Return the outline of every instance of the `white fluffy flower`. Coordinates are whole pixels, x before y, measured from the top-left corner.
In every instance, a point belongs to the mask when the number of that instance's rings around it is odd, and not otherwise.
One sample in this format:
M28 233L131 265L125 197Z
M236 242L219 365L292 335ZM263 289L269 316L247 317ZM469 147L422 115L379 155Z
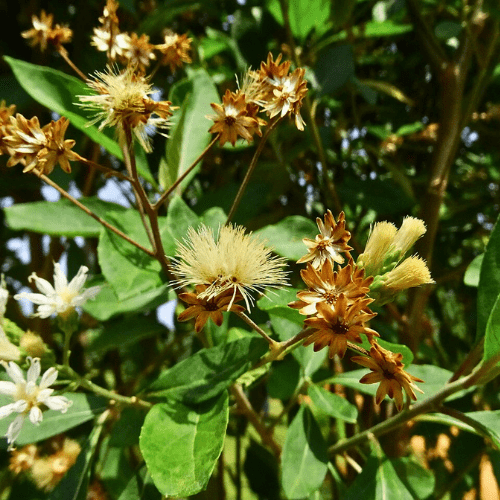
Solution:
M2 274L0 281L0 359L7 361L18 361L20 358L20 349L8 339L3 329L5 310L6 312L6 306L9 294L6 288L5 281Z
M60 264L56 263L54 267L54 288L49 282L44 279L40 278L34 273L29 277L30 281L35 281L35 285L41 293L33 293L23 292L14 296L16 300L25 298L38 305L36 316L43 318L48 318L53 314L64 315L72 311L75 307L82 306L87 300L95 297L99 292L101 287L95 286L82 291L81 290L87 278L88 267L81 266L76 276L68 283L67 278L61 269Z
M54 390L48 387L57 380L58 371L52 367L45 371L38 386L36 383L41 371L40 358L26 357L30 364L25 381L23 372L16 363L12 362L7 363L3 361L0 362L13 382L5 381L0 381L0 393L11 397L15 401L0 408L0 420L14 413L19 414L9 426L6 435L9 449L13 448L15 441L19 435L26 417L35 425L39 425L43 418L40 406L44 405L50 409L65 413L73 402L62 396L51 396Z

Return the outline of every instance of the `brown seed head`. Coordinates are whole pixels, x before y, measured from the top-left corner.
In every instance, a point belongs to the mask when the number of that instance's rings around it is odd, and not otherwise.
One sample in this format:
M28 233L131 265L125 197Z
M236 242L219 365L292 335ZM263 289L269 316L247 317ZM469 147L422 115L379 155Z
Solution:
M174 72L177 68L181 68L184 63L191 63L192 61L190 55L192 39L187 37L187 34L180 35L172 32L167 32L164 37L164 43L154 47L161 53L160 60L161 65L169 65L171 71Z

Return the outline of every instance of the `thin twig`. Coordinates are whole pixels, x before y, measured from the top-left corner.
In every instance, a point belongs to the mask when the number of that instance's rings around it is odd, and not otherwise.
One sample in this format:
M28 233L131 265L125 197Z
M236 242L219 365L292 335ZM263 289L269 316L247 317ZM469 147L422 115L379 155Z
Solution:
M67 63L84 82L87 82L88 78L70 59L66 50L61 44L57 48L58 53L60 54Z
M106 177L113 176L125 181L132 183L132 179L128 176L109 168L87 159L83 157L76 153L74 153L76 160L87 165L88 166L96 169L104 173Z
M152 251L146 248L112 225L97 215L84 205L68 193L62 188L45 175L34 169L32 172L49 185L53 187L64 197L70 201L102 225L139 249L148 255L153 257L156 255Z
M275 341L267 335L267 333L263 330L247 316L244 312L236 311L234 312L254 330L258 333L270 344L270 348L273 349L279 347L280 343Z

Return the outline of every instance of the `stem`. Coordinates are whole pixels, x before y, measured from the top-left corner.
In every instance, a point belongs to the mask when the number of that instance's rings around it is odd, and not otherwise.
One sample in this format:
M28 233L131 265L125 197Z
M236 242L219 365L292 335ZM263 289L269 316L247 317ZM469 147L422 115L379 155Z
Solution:
M443 405L439 409L440 413L450 416L460 421L473 428L478 434L487 439L491 441L491 433L488 428L479 422L471 418L462 412L453 408L447 407Z
M67 63L83 81L87 82L88 78L70 59L67 52L65 48L60 45L57 48L58 53L60 54Z
M267 335L267 333L263 330L255 323L243 312L234 312L253 329L263 337L270 345L271 350L275 349L279 347L280 343L275 341Z
M276 343L276 346L272 348L270 352L261 359L254 368L258 368L264 365L273 361L282 359L290 351L297 347L298 343L304 339L311 334L311 328L305 328L293 337L286 341Z
M104 173L106 177L113 176L117 177L121 180L127 181L132 183L132 179L129 177L121 173L94 162L85 158L81 156L76 153L74 153L76 160L87 165L88 166L96 169Z
M329 456L332 458L337 454L365 442L371 435L376 436L380 436L392 431L402 425L411 420L419 415L432 411L439 411L440 405L447 397L469 386L472 380L472 375L448 384L433 396L423 401L412 406L410 409L404 410L398 414L350 438L342 440L328 449Z
M240 384L234 384L230 389L231 393L236 400L240 410L257 431L263 443L271 448L275 456L279 459L281 452L281 446L273 439L272 435L261 420L259 416L255 411L245 394Z
M234 215L238 207L240 202L249 182L251 176L255 168L258 159L269 136L271 132L279 121L281 119L274 117L269 123L269 125L260 141L258 146L251 161L246 174L236 196L234 200L226 221L226 225L230 222Z
M148 255L154 257L155 255L152 251L146 248L115 227L113 226L97 215L84 205L68 193L62 188L45 175L34 169L32 172L49 185L53 187L64 197L70 201L102 225L122 238L141 250Z
M138 399L136 396L128 397L121 395L97 385L87 379L82 377L69 366L58 366L57 368L69 376L76 381L78 385L96 394L117 402L132 406L136 406L148 409L154 405L146 401Z
M63 364L64 366L69 368L69 358L71 354L70 347L70 343L71 337L73 332L72 332L68 330L64 332L64 336L63 357Z
M162 194L158 201L154 204L152 208L157 212L161 205L173 191L184 179L196 166L203 158L206 154L213 146L220 137L220 132L214 138L198 157L194 161L185 171L172 185L169 189Z

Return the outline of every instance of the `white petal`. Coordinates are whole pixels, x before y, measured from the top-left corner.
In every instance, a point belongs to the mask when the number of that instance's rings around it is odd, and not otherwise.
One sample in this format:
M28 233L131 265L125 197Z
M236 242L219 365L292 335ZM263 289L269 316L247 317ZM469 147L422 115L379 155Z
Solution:
M17 390L17 385L12 382L4 381L0 381L0 394L12 396L15 394Z
M27 379L26 379L28 384L31 382L36 383L37 380L40 375L41 370L40 359L38 358L32 358L28 356L27 359L31 364L30 368L28 370L27 375Z
M11 403L2 407L0 407L0 419L2 419L10 415L11 414L15 411L15 403Z
M49 318L53 313L54 315L57 311L57 306L55 302L51 302L50 304L40 305L37 309L37 313L34 315L42 318Z
M22 371L17 364L13 362L9 362L8 364L6 363L2 363L6 370L9 376L16 384L23 383L25 382L24 375Z
M38 406L33 406L35 407L32 407L29 413L29 418L32 424L37 425L39 425L42 420L43 420L43 416L42 412Z
M79 295L73 299L72 304L74 306L80 306L84 304L87 300L95 298L96 295L100 292L102 287L98 286L94 286L89 288L85 290Z
M46 280L42 278L40 278L34 273L32 273L29 278L30 282L34 280L37 288L41 293L49 297L55 295L55 291L52 285Z
M44 404L49 408L53 410L57 410L65 413L69 407L74 403L63 396L54 396L48 398L44 400Z
M28 381L30 382L26 383L24 390L26 394L27 397L29 398L33 395L38 391L38 388L36 383L32 381Z
M53 300L54 293L49 296L43 295L44 294L34 293L23 292L15 295L14 298L15 300L26 299L36 304L45 304L52 303L54 299Z
M79 292L83 286L87 278L87 276L88 268L85 266L81 266L77 274L71 281L68 286L69 289L76 292Z
M9 449L11 449L14 442L18 437L20 433L24 423L25 415L18 415L14 420L9 426L6 434L8 445L9 443Z
M46 388L41 390L40 390L38 394L37 395L37 401L41 403L45 403L45 401L54 391L55 390L50 388Z
M68 284L66 275L63 272L59 263L54 264L54 286L56 293L58 293L66 288Z
M28 405L27 401L23 399L17 401L12 404L12 412L21 413L25 411Z
M42 389L48 387L53 384L56 380L58 376L58 371L54 368L52 367L45 371L45 372L42 377L39 387Z

